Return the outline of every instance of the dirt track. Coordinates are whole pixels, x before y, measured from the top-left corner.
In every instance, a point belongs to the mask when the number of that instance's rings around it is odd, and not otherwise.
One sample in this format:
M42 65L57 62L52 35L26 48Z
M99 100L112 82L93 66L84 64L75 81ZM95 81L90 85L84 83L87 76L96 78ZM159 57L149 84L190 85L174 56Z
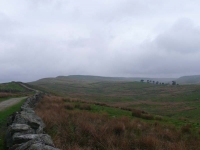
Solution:
M0 102L0 111L2 111L4 109L16 104L21 101L21 100L27 98L25 97L20 97L18 98L13 98L6 100L2 102Z
M19 84L22 86L23 86L23 87L36 92L40 92L38 90L31 88L23 84Z

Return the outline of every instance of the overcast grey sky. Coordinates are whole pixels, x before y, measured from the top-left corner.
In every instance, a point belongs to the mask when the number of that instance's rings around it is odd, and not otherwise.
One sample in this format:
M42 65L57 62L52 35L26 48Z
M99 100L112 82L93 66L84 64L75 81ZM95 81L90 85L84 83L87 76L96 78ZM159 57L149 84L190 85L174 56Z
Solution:
M184 75L200 74L200 69L199 65L200 59L200 0L5 0L0 0L0 82L16 81L31 81L46 77L52 77L60 75L72 75L76 74L108 76L115 76L134 77L138 76L147 77L178 77Z

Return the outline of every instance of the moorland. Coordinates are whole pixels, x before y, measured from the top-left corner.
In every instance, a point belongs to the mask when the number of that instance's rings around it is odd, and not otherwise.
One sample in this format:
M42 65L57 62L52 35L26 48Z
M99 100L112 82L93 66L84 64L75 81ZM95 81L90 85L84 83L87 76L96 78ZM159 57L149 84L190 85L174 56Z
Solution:
M198 149L200 145L199 139L200 127L200 84L179 84L171 85L169 79L159 79L159 81L155 79L137 79L137 81L118 78L108 78L85 76L69 76L67 77L61 76L54 78L45 78L28 84L33 87L44 91L54 96L48 96L44 97L43 101L39 104L36 112L43 118L47 124L47 131L53 138L56 145L62 149L160 149L182 149ZM156 81L150 83L146 80Z
M38 115L42 118L46 125L45 131L51 136L57 148L65 150L87 150L94 149L103 150L107 149L112 150L131 149L146 150L180 150L199 149L200 145L200 91L199 76L185 76L177 79L173 78L120 78L89 76L59 76L55 78L47 78L32 82L23 84L30 88L39 90L45 93L43 98L38 104L35 110ZM21 82L12 82L0 84L0 102L13 98L32 95L34 92L21 85ZM24 100L0 112L0 148L3 149L7 118L11 114L19 109ZM175 82L177 84L171 85Z

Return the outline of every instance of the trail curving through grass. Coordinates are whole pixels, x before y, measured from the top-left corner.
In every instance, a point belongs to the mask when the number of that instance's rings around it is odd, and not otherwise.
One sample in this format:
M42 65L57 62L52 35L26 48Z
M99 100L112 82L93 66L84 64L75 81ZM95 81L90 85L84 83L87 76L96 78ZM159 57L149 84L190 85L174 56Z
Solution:
M18 98L11 98L2 102L0 102L0 111L4 110L5 109L18 103L22 100L28 97L20 97Z

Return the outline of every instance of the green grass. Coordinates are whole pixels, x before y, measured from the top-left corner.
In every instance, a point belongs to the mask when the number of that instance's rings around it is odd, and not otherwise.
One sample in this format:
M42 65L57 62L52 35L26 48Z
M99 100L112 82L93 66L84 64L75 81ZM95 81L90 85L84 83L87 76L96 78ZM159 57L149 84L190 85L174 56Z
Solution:
M157 115L154 115L154 119L150 120L149 120L139 117L132 116L132 112L131 111L123 110L119 108L115 108L106 106L102 106L94 104L87 104L80 102L65 102L65 104L70 104L72 105L74 109L68 111L87 111L92 113L96 113L104 115L107 115L111 117L112 118L119 118L123 116L125 116L134 119L139 119L143 121L144 122L154 124L155 122L159 122L161 124L165 125L174 126L178 129L179 129L183 126L188 125L186 124L191 124L191 127L193 131L194 129L194 133L198 133L197 132L200 127L200 124L196 122L192 122L189 120L184 121L182 120L176 119L176 117L173 118L169 117L162 117L161 121L156 119ZM89 105L91 108L91 110L83 110L76 107L77 106L81 107L80 106L83 105Z
M22 86L21 87L20 83L16 82L10 82L8 83L4 83L0 84L0 102L4 101L11 98L20 97L34 94L34 92L29 90L28 90Z
M142 100L161 101L192 101L197 99L198 97L200 100L200 85L185 85L175 86L159 85L151 84L136 82L108 82L86 83L69 83L65 82L61 83L52 83L46 82L48 83L41 83L43 84L38 83L37 85L51 92L57 93L62 96L78 97L83 98L86 100L90 100L108 102L125 102Z
M129 111L127 111L115 108L108 107L104 106L100 106L96 105L92 104L94 105L91 105L91 112L103 114L107 113L109 116L113 117L117 117L126 116L131 117L131 112Z
M135 82L104 82L106 81L98 82L85 82L83 81L79 82L70 80L58 80L54 79L52 82L47 81L31 83L44 89L47 91L55 93L60 96L74 98L83 100L88 101L102 102L113 106L133 108L143 110L151 114L165 116L163 117L169 118L167 122L171 122L179 126L179 124L190 123L195 125L193 126L199 127L198 124L200 124L200 85L180 85L176 86L168 85L158 85L145 83ZM185 118L189 121L184 122L180 121L179 118ZM95 108L100 112L104 110L99 110Z
M23 92L27 91L27 89L23 87L18 83L14 82L8 82L10 83L6 83L0 84L0 91L3 90L8 90L9 92L9 89L12 93L12 91Z
M21 105L23 104L26 99L23 99L23 100L19 102L19 103L8 108L2 111L0 111L0 149L5 149L5 147L4 138L7 127L6 125L7 123L7 119L9 116L10 115L15 112L20 110Z
M129 111L124 110L116 108L109 107L105 106L101 106L93 104L87 104L85 105L89 105L91 108L91 110L88 110L93 113L106 114L110 116L111 117L118 117L125 116L132 117L131 112ZM80 110L79 108L76 108L76 106L80 106L85 104L85 103L77 102L66 102L66 104L72 104L75 109Z

